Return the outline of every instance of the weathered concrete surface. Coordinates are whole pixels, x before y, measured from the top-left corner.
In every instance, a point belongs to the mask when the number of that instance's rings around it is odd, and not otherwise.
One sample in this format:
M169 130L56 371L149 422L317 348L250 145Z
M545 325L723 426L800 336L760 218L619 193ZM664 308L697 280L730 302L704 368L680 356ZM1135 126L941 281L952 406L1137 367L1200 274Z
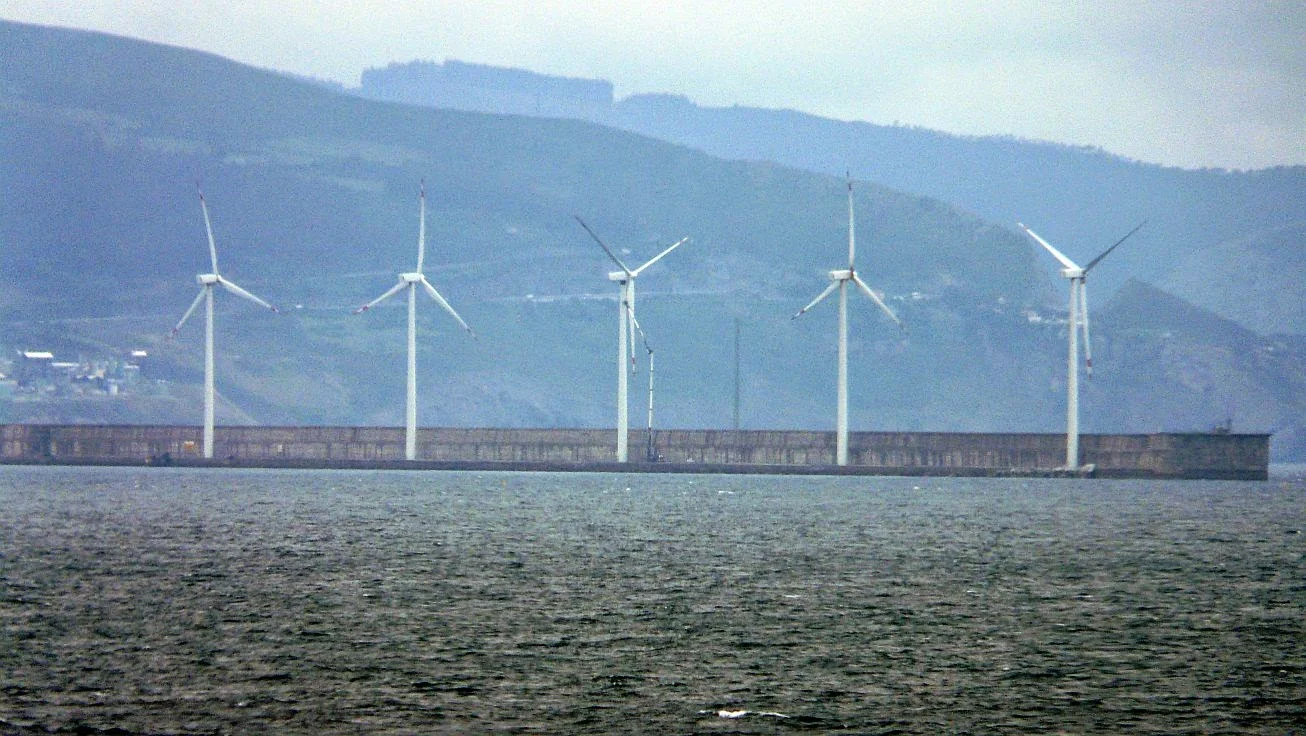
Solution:
M99 464L139 464L152 463L295 467L377 467L674 472L835 473L914 475L1054 475L1064 461L1064 434L1022 434L854 432L850 436L850 466L834 466L834 432L743 430L667 430L653 434L658 462L615 463L614 431L593 429L496 429L430 428L418 430L418 461L405 462L403 429L383 427L216 427L214 461L199 459L201 428L190 426L78 425L0 425L0 462L43 462ZM1209 478L1263 480L1268 477L1269 434L1162 434L1081 436L1082 462L1103 477ZM647 445L646 431L630 432L631 457L643 459Z

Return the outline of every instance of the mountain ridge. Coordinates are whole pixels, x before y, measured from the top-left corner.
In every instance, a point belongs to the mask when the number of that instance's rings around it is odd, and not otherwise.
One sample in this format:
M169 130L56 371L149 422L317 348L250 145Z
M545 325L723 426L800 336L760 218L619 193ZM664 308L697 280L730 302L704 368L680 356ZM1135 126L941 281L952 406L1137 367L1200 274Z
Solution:
M1123 267L1099 276L1101 286L1112 292L1129 272L1157 283L1174 283L1172 261L1190 259L1230 241L1247 239L1249 230L1265 232L1306 222L1306 165L1238 171L1215 168L1185 169L1127 159L1097 148L1004 136L964 136L919 127L836 120L797 111L740 106L700 107L682 95L651 93L615 99L608 83L606 99L597 88L572 101L553 95L541 110L530 86L547 75L513 76L518 71L446 60L443 65L420 61L365 70L359 87L348 91L365 97L470 109L586 119L685 145L728 159L765 160L836 176L844 171L891 188L934 198L1008 227L1023 220L1074 257L1089 258L1140 221L1149 222L1135 243L1114 256ZM1293 309L1248 321L1241 300L1208 290L1197 297L1200 305L1265 332L1306 333L1306 324ZM1266 288L1256 294L1269 303L1276 292ZM477 79L492 89L474 88L468 79ZM496 69L509 78L496 85ZM458 78L456 85L443 80L451 75ZM1230 277L1251 283L1245 274Z

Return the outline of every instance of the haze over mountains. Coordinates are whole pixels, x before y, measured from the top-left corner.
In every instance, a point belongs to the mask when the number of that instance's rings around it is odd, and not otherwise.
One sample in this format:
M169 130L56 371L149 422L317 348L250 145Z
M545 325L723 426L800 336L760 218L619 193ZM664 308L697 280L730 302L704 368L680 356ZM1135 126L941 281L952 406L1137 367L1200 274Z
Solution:
M262 314L232 299L219 302L219 422L401 424L403 407L403 309L378 309L361 318L347 312L383 289L415 261L418 182L428 189L427 273L481 337L471 342L432 304L420 310L420 422L426 426L613 426L617 308L606 259L571 218L577 213L638 262L685 235L692 240L641 278L640 319L657 351L659 427L729 427L732 411L734 322L742 321L744 427L832 428L834 397L834 308L789 321L846 258L845 168L857 179L858 267L909 325L902 333L860 297L852 300L852 429L1058 431L1064 427L1064 285L1047 257L1013 229L1019 217L1074 257L1090 258L1143 218L1149 226L1092 273L1096 372L1081 401L1085 432L1205 430L1232 418L1235 431L1273 431L1275 459L1306 459L1303 292L1276 264L1301 264L1306 172L1302 167L1253 172L1183 171L1128 162L1097 151L1003 139L961 139L924 130L836 122L784 111L699 108L682 99L652 97L604 103L601 82L565 82L504 71L537 86L536 109L481 113L452 108L501 109L482 81L452 98L385 95L433 107L362 98L200 53L97 34L1 23L0 170L8 192L0 201L0 340L7 348L46 347L74 352L148 345L153 373L177 386L169 397L125 406L0 401L6 419L199 422L200 330L163 340L192 297L208 258L194 185L203 183L225 275L288 309L284 316ZM382 97L375 71L360 92ZM583 108L545 109L590 94Z

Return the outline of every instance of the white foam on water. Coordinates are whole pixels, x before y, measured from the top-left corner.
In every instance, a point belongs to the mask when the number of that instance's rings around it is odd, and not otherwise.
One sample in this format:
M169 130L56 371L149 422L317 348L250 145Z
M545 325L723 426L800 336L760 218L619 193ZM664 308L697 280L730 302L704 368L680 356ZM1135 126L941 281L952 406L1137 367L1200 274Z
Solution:
M770 717L774 718L787 719L791 716L778 712L739 710L716 710L714 714L723 719L739 719L749 716ZM702 715L708 715L713 714L713 711L708 710L698 711Z

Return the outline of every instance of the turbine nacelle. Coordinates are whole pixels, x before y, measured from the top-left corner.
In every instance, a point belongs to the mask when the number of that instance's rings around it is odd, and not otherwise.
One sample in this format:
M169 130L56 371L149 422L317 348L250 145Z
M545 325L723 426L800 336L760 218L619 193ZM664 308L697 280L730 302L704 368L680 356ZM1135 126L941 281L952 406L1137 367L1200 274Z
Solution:
M630 279L630 275L628 273L621 271L614 272L609 272L607 276L609 280L620 284L624 284Z
M1060 273L1064 277L1072 280L1085 278L1086 274L1086 270L1078 267L1072 268L1063 268Z
M200 285L207 286L219 283L221 279L219 275L215 273L211 273L207 274L200 274L196 276L196 280Z
M399 274L399 280L405 283L416 284L423 281L423 274L419 272L410 272L408 273L403 273Z
M846 281L854 278L854 271L851 269L841 269L839 270L833 270L828 273L829 277L832 281Z

